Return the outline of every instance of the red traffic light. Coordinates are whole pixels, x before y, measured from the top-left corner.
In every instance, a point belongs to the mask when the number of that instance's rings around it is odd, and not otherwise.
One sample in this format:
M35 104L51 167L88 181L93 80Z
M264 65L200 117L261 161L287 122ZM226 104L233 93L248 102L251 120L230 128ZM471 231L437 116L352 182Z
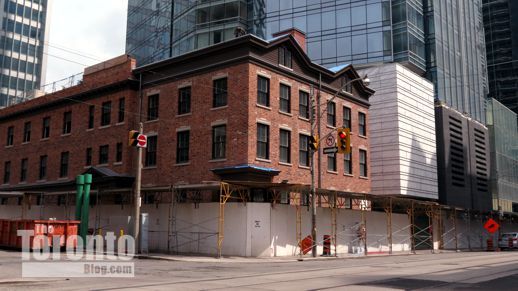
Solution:
M347 137L345 133L343 132L339 132L339 138L344 139Z

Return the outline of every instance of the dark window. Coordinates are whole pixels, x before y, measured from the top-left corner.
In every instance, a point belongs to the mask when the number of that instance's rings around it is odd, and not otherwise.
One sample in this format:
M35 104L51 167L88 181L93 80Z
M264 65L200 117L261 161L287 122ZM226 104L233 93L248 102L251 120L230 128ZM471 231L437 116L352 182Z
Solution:
M191 87L185 87L179 89L178 106L178 114L180 115L189 113L191 110Z
M280 111L288 113L292 112L291 111L291 96L290 87L286 85L282 84L280 86Z
M189 161L189 138L190 132L188 131L182 131L177 133L177 157L176 159L177 163L185 163Z
M287 130L280 129L280 143L279 141L280 162L289 163L291 163L291 132Z
M68 175L69 156L69 152L63 152L61 153L60 168L60 177L67 177Z
M359 135L364 136L366 136L366 117L365 113L359 112L358 116L359 130L358 128L359 134Z
M269 107L270 105L270 80L267 78L260 76L258 76L258 88L257 103L264 106Z
M101 125L102 126L106 126L110 124L111 122L111 109L112 105L111 101L107 101L109 102L103 102L102 105Z
M291 51L285 47L280 47L279 50L279 64L289 68L292 68L292 58Z
M156 94L148 97L148 107L147 120L154 120L158 119L159 115L159 96L160 95Z
M63 129L62 133L64 134L68 134L71 133L72 123L72 112L70 111L66 112L65 112L63 116Z
M360 172L360 176L363 177L367 177L368 174L367 169L367 152L364 150L359 149L359 158Z
M23 142L30 142L31 136L31 122L26 122L24 125L24 129Z
M145 157L145 166L148 167L156 166L157 162L157 136L148 136Z
M269 126L267 125L261 124L257 124L257 156L258 158L269 159Z
M92 148L87 148L86 151L86 160L85 165L87 166L91 166L92 164L92 157L93 155Z
M120 123L124 122L125 116L125 98L120 98L119 101L118 118L118 123Z
M12 146L14 142L14 128L13 126L9 126L7 132L7 136L6 145L8 146Z
M43 117L42 128L42 139L49 138L50 134L50 117L45 117L44 119Z
M94 105L90 105L89 108L89 112L88 125L88 129L90 129L94 127L94 121L95 107Z
M47 159L48 159L47 155L43 155L45 156L40 156L39 173L39 180L42 180L46 178L47 174Z
M213 107L219 107L227 105L227 78L222 78L213 81Z
M299 165L309 167L310 165L310 161L309 140L309 136L301 134L299 136Z
M226 125L221 125L219 126L214 126L212 129L212 159L224 159L226 156Z
M351 124L351 109L347 107L343 107L343 127L348 128L352 131Z
M309 119L309 95L308 93L303 91L299 91L299 113L300 117L304 118Z
M352 149L351 152L347 154L344 154L344 174L348 174L351 175L353 174L352 167Z
M109 160L109 145L103 145L99 147L99 164L108 164Z
M327 168L329 172L330 171L336 172L337 170L336 154L328 154L327 156L328 166Z
M123 156L123 143L120 142L116 144L116 162L122 162ZM148 145L149 147L149 144Z
M29 159L25 158L21 160L20 175L20 182L23 182L27 180L28 161L28 160Z
M12 162L8 161L4 163L4 170L3 183L6 184L10 182L11 168L11 163Z
M349 93L352 93L352 83L354 82L350 82L347 77L345 77L345 76L341 78L341 87L344 89L341 89Z
M336 114L335 109L336 111L335 103L331 102L328 102L327 105L327 124L330 126L335 127L336 125Z

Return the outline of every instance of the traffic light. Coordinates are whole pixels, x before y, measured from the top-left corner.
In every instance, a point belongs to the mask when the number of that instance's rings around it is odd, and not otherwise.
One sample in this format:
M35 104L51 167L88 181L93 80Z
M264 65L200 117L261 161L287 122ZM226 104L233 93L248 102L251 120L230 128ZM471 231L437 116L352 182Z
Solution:
M129 140L128 145L131 146L136 146L138 144L138 140L137 139L140 133L141 132L139 132L135 130L131 130L129 133Z
M342 154L346 154L350 153L351 149L350 148L350 129L348 128L338 128L337 131L337 146L338 150L337 152Z
M309 147L314 151L316 151L318 149L319 143L319 139L318 135L314 135L316 136L310 136L309 141Z

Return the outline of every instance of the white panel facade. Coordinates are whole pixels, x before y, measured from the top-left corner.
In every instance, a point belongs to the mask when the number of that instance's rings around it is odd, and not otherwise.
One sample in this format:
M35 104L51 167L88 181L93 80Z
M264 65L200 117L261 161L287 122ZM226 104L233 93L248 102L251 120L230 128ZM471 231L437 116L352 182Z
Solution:
M387 64L358 71L361 76L367 74L371 82L370 87L377 92L370 99L371 106L369 110L369 126L371 162L372 193L382 195L401 195L432 199L438 199L438 191L434 105L434 97L433 84L399 64Z

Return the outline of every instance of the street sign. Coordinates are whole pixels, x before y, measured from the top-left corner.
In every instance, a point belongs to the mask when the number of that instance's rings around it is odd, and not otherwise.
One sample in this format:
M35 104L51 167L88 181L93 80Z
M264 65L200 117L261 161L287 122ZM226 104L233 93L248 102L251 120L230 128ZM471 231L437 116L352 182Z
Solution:
M494 220L491 217L484 225L484 227L488 232L492 234L496 232L499 228L499 224Z
M326 139L326 145L329 147L331 147L335 145L335 140L333 136L331 135L329 135Z
M326 154L333 154L337 153L338 149L336 146L334 147L327 147L323 149L323 153Z
M137 147L145 148L147 145L147 136L143 134L139 134L139 136L137 138Z

